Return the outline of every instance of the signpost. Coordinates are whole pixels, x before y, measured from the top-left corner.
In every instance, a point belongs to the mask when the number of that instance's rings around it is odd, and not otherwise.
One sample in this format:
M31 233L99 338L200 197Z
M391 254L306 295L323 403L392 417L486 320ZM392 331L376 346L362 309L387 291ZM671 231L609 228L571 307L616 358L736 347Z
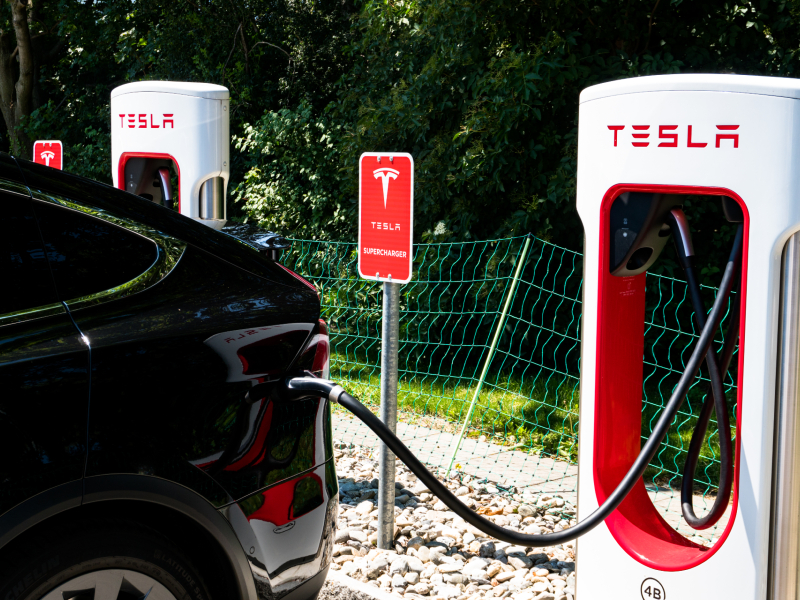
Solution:
M404 153L379 153L372 152L362 154L359 163L359 211L358 266L360 276L365 279L383 282L383 303L381 369L381 419L392 431L396 432L398 371L399 306L399 286L411 281L413 250L413 189L414 163L411 155ZM378 548L392 549L394 543L395 458L386 445L380 442L378 506L379 515Z
M63 169L63 149L62 142L57 140L39 140L34 142L33 153L33 162L40 164L58 169Z

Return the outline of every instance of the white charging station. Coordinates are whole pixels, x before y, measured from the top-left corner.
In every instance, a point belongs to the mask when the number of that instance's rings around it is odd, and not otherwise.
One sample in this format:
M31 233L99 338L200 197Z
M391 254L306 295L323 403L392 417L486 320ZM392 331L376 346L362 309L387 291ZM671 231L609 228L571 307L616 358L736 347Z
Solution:
M122 85L111 92L111 121L112 175L115 186L159 203L171 204L175 195L170 182L177 178L177 208L180 213L220 230L226 223L225 201L230 170L229 145L229 90L214 84L164 81L144 81Z
M653 503L642 480L607 519L578 540L577 592L582 599L703 600L800 600L800 80L728 75L670 75L628 79L587 88L580 95L577 206L585 231L578 498L578 522L583 521L611 495L641 450L645 273L622 276L611 272L611 206L626 194L688 195L727 199L741 209L742 244L737 380L733 492L726 527L716 541L705 545L673 529ZM225 195L229 174L228 90L216 85L168 82L141 82L121 86L112 92L112 161L115 186L164 204L171 202L170 178L179 177L179 212L219 229L225 224Z
M614 199L627 192L724 196L734 199L744 211L744 243L743 247L734 484L730 517L719 540L705 547L676 532L657 512L642 482L606 521L578 541L577 594L593 600L614 599L795 600L797 596L800 484L797 408L800 336L800 207L800 80L728 75L668 75L630 79L589 87L580 96L577 196L577 207L585 229L585 255L579 467L579 521L595 510L615 486L641 449L642 343L636 341L643 328L645 274L618 278L609 275L608 212Z

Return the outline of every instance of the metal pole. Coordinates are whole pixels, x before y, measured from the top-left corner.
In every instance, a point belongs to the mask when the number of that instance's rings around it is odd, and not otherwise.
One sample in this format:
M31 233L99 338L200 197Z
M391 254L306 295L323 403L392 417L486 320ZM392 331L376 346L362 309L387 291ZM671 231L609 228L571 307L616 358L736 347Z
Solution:
M771 523L771 538L769 596L772 600L796 600L800 595L800 582L798 578L800 564L800 233L795 233L788 241L784 250L781 289L781 315L779 345L778 400L776 410L776 425L775 458L773 462L773 493Z
M381 395L380 416L382 421L392 432L396 432L397 412L399 323L399 301L400 285L392 282L384 282L383 288L382 344L381 355L381 374L380 389ZM379 446L380 458L380 471L378 497L379 524L378 531L378 549L394 549L394 517L395 495L395 456L381 441Z
M531 242L531 236L529 235L526 240L522 252L518 259L514 276L507 293L505 303L496 328L494 336L475 391L463 425L452 452L445 476L447 478L449 475L455 460L459 448L463 440L464 435L479 396L498 343L514 294Z

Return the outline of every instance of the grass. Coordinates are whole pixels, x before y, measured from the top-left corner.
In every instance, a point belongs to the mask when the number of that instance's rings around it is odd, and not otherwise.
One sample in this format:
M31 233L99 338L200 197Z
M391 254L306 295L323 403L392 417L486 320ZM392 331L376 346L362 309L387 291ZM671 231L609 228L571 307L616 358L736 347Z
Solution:
M506 376L490 373L470 418L467 437L486 436L488 442L531 453L547 455L575 463L577 458L579 381L577 374L557 374L546 371L526 380L519 376ZM435 417L445 420L445 430L458 432L465 419L477 385L477 379L401 372L398 393L398 410L406 416ZM670 429L666 440L645 475L646 480L662 486L679 487L686 449L689 445L696 418L693 412L699 410L705 385L701 383L693 388ZM348 388L365 404L376 410L380 402L380 370L377 357L345 355L333 353L331 363L331 377L338 381L348 381ZM654 371L658 376L647 377L642 420L642 435L645 439L660 415L662 407L677 378ZM715 491L719 473L719 447L715 423L712 419L696 473L695 486L699 492Z

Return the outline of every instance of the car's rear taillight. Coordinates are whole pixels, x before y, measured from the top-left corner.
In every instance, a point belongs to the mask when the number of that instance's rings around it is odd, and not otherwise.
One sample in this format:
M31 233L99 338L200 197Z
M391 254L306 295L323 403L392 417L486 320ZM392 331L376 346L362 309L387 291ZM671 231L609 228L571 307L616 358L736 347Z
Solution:
M319 293L315 286L307 280L293 271L289 269L283 265L279 263L274 263L288 273L296 279L301 282L307 286L312 290L319 296Z
M327 326L324 320L319 319L318 324L317 331L303 350L302 354L295 367L312 373L316 376L325 379L329 378L330 354L330 347Z
M328 379L330 371L330 346L327 326L324 320L319 319L319 330L312 341L312 345L315 345L314 356L312 367L312 371L315 375L324 379Z

